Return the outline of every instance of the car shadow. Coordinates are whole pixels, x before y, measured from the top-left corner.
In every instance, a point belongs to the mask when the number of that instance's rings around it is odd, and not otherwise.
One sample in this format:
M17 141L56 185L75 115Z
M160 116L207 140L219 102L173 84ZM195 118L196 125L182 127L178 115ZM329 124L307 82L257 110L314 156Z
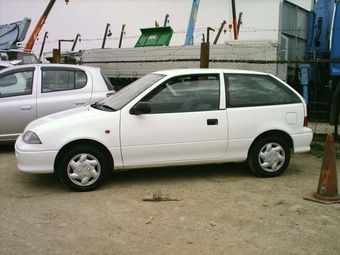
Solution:
M0 153L14 152L14 143L12 142L1 142L0 145Z
M51 193L62 193L69 190L60 180L58 176L55 174L38 174L22 173L18 173L21 174L21 183L20 185L26 190L28 190L34 193L39 192L37 193L43 192L40 194Z
M166 181L170 179L173 181L181 181L200 180L219 178L230 178L230 180L237 178L256 178L256 176L252 173L247 164L244 162L242 163L230 163L207 165L187 166L169 167L155 168L135 169L122 172L112 172L110 176L106 181L104 185L107 186L118 186L122 184L130 184L134 183L138 181L139 184L143 184L158 182L162 182Z

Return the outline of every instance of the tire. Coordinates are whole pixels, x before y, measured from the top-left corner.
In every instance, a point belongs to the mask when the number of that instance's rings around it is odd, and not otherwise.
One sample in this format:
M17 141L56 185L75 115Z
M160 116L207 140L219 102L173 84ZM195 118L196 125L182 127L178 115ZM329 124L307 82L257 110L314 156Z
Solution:
M289 164L291 155L290 154L290 149L288 145L285 141L278 137L270 136L271 137L266 137L256 142L249 154L248 161L249 166L253 172L257 175L261 177L275 177L281 175L287 168Z
M59 175L62 182L69 188L73 190L82 192L94 190L101 186L105 179L109 171L108 164L104 156L97 148L88 146L79 146L72 149L65 154L61 161L59 171Z

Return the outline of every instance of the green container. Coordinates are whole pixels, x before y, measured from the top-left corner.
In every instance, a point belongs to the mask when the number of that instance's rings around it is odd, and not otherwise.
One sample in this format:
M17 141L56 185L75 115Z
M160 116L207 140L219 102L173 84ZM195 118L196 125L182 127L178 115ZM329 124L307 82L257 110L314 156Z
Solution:
M168 46L170 42L173 32L172 28L169 26L165 26L163 27L142 28L140 29L142 33L135 46L136 47L140 47L159 46Z

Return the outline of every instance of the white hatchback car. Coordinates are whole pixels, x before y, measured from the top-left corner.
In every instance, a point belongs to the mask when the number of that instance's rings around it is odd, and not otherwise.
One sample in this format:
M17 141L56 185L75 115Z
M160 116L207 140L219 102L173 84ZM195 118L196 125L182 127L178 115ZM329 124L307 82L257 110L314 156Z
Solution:
M81 66L62 64L28 64L5 68L0 73L0 142L9 141L15 141L19 134L23 132L28 123L37 118L53 113L88 104L94 103L114 93L114 89L109 80L104 76L99 68L85 66Z
M85 191L94 190L102 184L111 170L119 171L136 168L219 163L248 161L250 167L258 176L271 177L278 176L286 170L290 161L291 151L298 153L309 151L313 135L311 129L307 127L307 109L303 98L288 85L270 74L246 71L208 69L183 69L153 72L141 78L119 91L114 95L95 104L50 115L34 121L27 126L23 134L17 139L15 147L18 167L22 172L39 173L50 173L57 172L65 185L77 191Z

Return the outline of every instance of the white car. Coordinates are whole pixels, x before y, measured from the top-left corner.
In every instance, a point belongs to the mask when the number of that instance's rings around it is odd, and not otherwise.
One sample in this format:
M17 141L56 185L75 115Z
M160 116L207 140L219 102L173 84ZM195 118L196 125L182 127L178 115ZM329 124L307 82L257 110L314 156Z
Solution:
M0 61L0 71L6 68L13 66L18 65L22 63L22 60L15 60L11 61Z
M99 68L85 66L81 66L62 64L26 64L6 68L0 72L0 142L10 141L14 142L19 135L30 122L35 119L46 115L88 104L94 103L114 93L114 89L109 80L104 76Z
M98 188L112 170L120 171L128 169L184 165L206 164L248 161L251 169L259 176L270 177L278 176L286 170L290 161L291 152L300 153L309 151L313 135L312 130L307 127L307 111L304 99L288 85L270 74L246 71L208 69L183 69L153 72L141 78L119 91L114 95L95 104L50 115L34 121L27 126L24 132L17 140L15 146L18 167L22 172L37 173L58 173L63 183L68 187L77 191L89 191Z

